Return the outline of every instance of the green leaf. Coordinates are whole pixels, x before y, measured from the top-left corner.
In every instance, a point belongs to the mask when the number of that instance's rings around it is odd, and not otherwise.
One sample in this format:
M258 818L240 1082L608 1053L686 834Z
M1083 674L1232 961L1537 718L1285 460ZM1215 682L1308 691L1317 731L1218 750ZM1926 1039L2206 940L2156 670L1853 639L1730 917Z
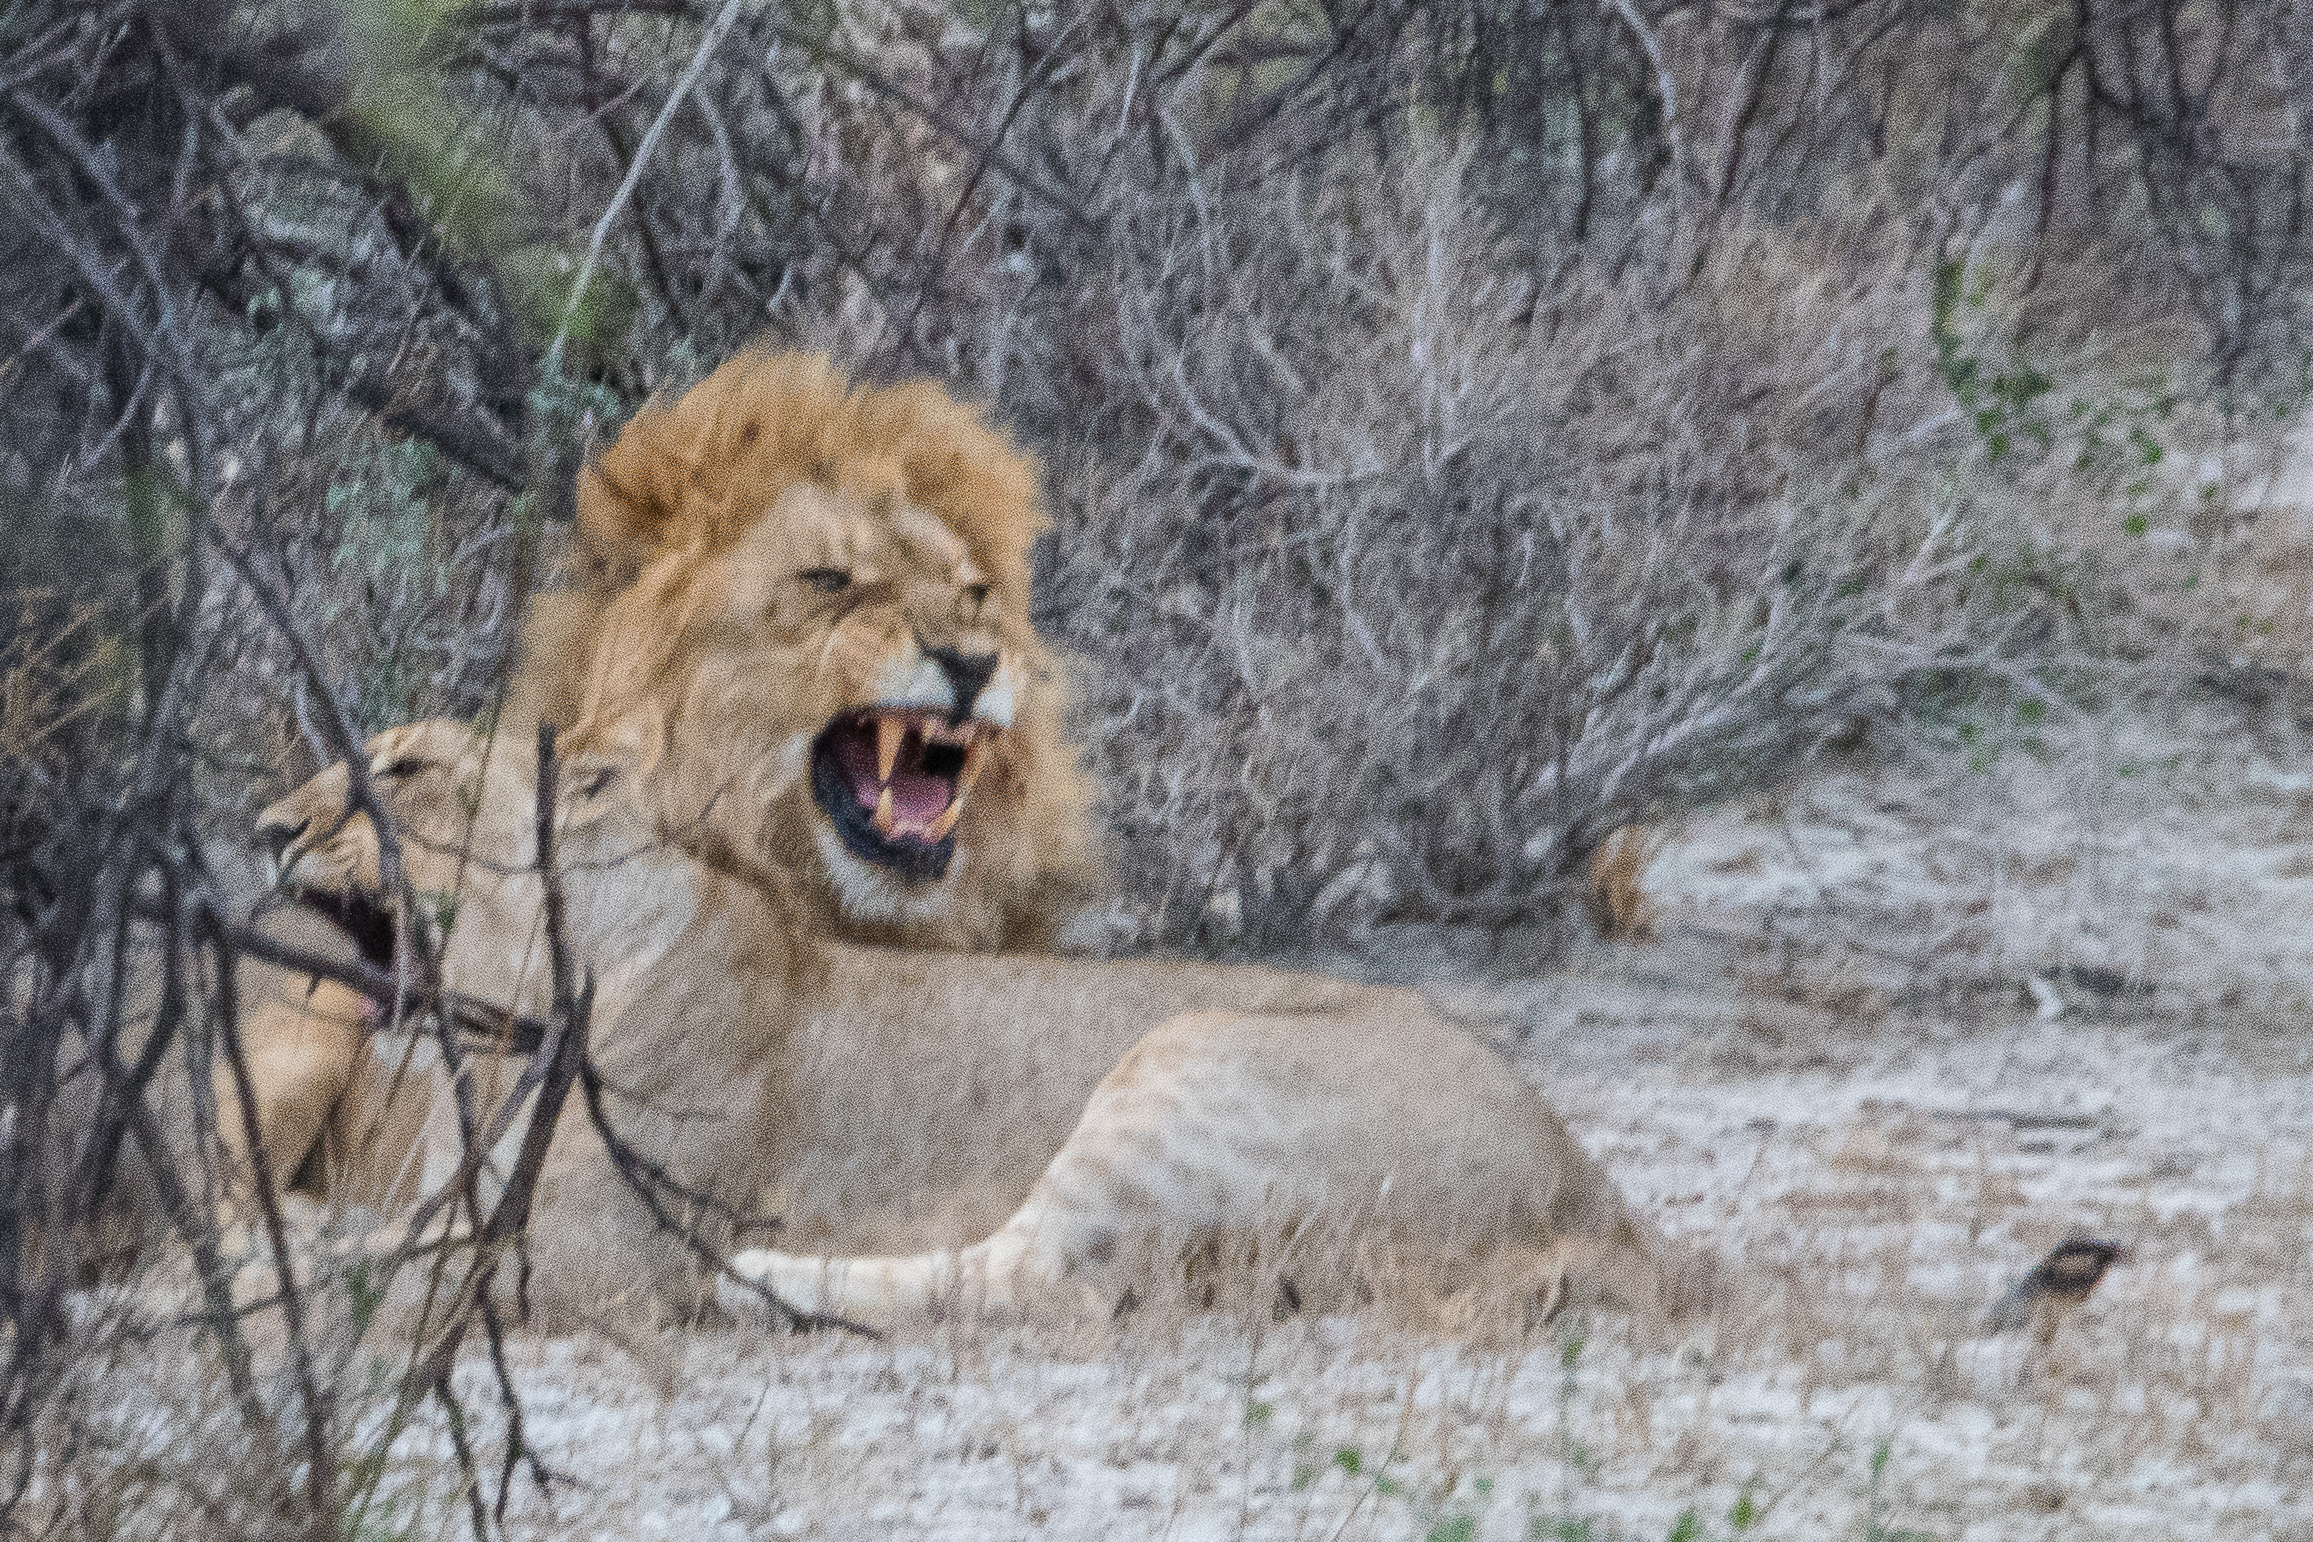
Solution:
M367 1329L384 1297L383 1284L371 1279L370 1264L365 1260L354 1263L344 1271L344 1281L350 1302L355 1333L357 1337Z

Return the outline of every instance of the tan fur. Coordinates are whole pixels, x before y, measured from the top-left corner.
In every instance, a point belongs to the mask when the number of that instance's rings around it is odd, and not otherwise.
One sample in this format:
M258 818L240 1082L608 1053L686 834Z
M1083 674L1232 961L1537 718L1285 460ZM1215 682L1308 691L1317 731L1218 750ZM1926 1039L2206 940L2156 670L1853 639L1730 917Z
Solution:
M874 1285L830 1304L885 1312L962 1267L994 1298L1023 1280L1113 1293L1130 1283L1131 1238L1261 1230L1355 1234L1446 1263L1512 1253L1524 1289L1553 1289L1570 1256L1605 1294L1651 1305L1659 1282L1653 1243L1542 1100L1493 1053L1404 993L1258 969L873 950L797 933L752 885L731 880L659 838L655 808L637 807L624 744L577 751L566 772L562 843L574 951L598 973L598 1052L635 1141L726 1198L780 1195L787 1223L777 1240L822 1252L919 1251L977 1235L979 1247L847 1272ZM461 897L443 955L448 984L529 1011L545 1001L527 767L452 724L421 724L372 740L385 788L418 889L457 887ZM647 1280L687 1305L681 1263L638 1217L579 1126L558 1135L539 1273L584 1296ZM326 891L375 884L376 836L326 775L265 814L266 823L303 830L288 854L292 880Z
M900 1257L832 1259L758 1248L739 1254L733 1267L796 1305L875 1325L956 1302L973 1311L1057 1298L1106 1310L1174 1258L1233 1264L1263 1287L1316 1307L1385 1295L1402 1303L1488 1285L1547 1317L1574 1291L1650 1310L1660 1305L1655 1246L1544 1102L1491 1049L1401 997L1382 992L1310 1015L1208 1011L1168 1018L1143 1035L1095 1090L1078 1124L1018 1211L982 1243ZM743 1308L747 1292L725 1286L725 1302Z
M275 1181L311 1188L348 1203L370 1205L402 1202L408 1195L375 1187L372 1150L407 1151L417 1136L409 1101L394 1096L405 1071L373 1046L365 999L349 989L285 969L243 960L236 973L242 1030L260 1143L270 1157ZM220 1142L229 1153L246 1153L238 1093L228 1067L218 1066L212 1076ZM331 940L291 936L292 941L329 948Z
M668 725L669 745L654 781L665 811L688 824L704 816L706 857L758 881L799 923L862 941L951 948L1047 945L1097 880L1091 789L1064 734L1065 698L1059 663L1029 623L1029 544L1046 527L1035 466L977 414L928 381L854 389L826 359L792 352L746 352L676 399L644 408L579 480L576 592L541 598L527 624L509 721L523 731L540 716L567 728L584 712L621 718L648 706ZM844 710L876 703L879 679L937 646L1001 653L1020 702L956 833L960 857L948 877L905 896L826 855L795 746ZM795 575L821 565L852 570L856 588L837 600L812 594ZM984 603L965 597L973 584L988 586Z
M1029 624L1029 544L1045 526L1035 466L978 415L926 381L855 389L825 359L791 352L748 352L674 400L647 405L578 480L575 589L534 598L524 623L519 669L499 721L523 744L539 719L568 728L586 710L654 713L669 731L652 783L666 816L695 830L700 854L757 884L796 924L869 943L959 949L1050 946L1064 920L1098 886L1093 793L1065 736L1062 668ZM945 879L909 887L828 849L826 819L813 803L797 747L843 710L875 703L879 682L941 645L1000 652L1018 703L1011 727L996 741L955 834L958 854ZM312 1021L352 1021L359 1005L337 986L282 979L249 1018L267 1150L277 1171L297 1170L318 1139L332 1174L380 1134L373 1121L389 1105L394 1066L364 1050L357 1035L316 1036ZM840 601L812 593L796 574L823 564L850 567L860 582ZM990 586L984 604L968 598L974 583Z

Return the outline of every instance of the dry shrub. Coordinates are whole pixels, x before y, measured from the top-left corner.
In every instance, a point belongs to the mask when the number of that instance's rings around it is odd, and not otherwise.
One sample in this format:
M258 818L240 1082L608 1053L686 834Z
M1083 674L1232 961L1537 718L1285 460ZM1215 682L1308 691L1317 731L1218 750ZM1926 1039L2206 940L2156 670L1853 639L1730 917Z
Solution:
M246 465L357 718L477 706L535 555L591 428L762 334L828 345L867 378L928 372L981 397L1051 466L1064 508L1040 575L1042 623L1088 659L1086 733L1116 792L1122 877L1149 929L1275 945L1386 914L1502 927L1562 911L1606 832L1747 786L1848 716L1894 706L1925 679L2006 690L2076 643L2096 662L2222 631L2196 600L2151 639L2101 601L2132 576L2160 534L2205 557L2227 519L2176 515L2177 467L2304 394L2303 130L2285 109L2311 58L2301 18L2269 8L2213 31L2124 4L1966 11L1888 0L1793 24L1781 13L1539 0L1416 7L971 10L911 0L741 10L726 34L698 7L480 7L438 17L349 7L204 29L206 10L116 3L123 45L45 0L6 171L17 191L0 242L32 276L0 317L15 345L0 476L32 486L56 461L137 489L165 462L200 500ZM234 100L243 138L90 112L90 100L203 100ZM72 173L90 137L121 167L126 203ZM74 295L131 286L93 330Z
M69 575L49 587L20 584L0 618L0 1157L0 1535L310 1537L360 1534L381 1495L384 1449L412 1417L464 1418L447 1371L467 1330L496 1347L503 1318L483 1291L505 1252L478 1221L486 1209L501 1240L529 1200L523 1183L430 1195L479 1243L435 1251L318 1250L281 1193L288 1175L246 1159L255 1112L242 1013L252 982L241 965L275 939L237 924L238 906L210 860L201 781L230 754L235 716L201 710L205 694L232 683L218 659L294 657L339 759L353 744L319 651L275 590L216 595L166 653L159 691L138 689L151 587L140 573ZM371 1332L395 1271L407 1280L439 1265L409 1344ZM473 1451L460 1448L449 1491L481 1493ZM405 1504L429 1486L405 1468L394 1481ZM511 1476L521 1461L518 1432L499 1471ZM431 975L421 942L408 984ZM487 1501L460 1502L482 1525ZM561 1022L581 1011L560 996ZM412 1022L430 1018L412 994Z
M948 7L922 0L747 8L706 53L708 5L221 8L207 0L25 0L0 113L0 497L10 590L37 591L0 679L0 1064L10 1112L0 1204L1 1433L24 1439L84 1346L64 1331L71 1272L25 1238L82 1219L108 1168L39 1125L112 1040L124 896L185 887L289 745L331 755L326 706L355 724L487 707L509 628L592 430L762 335L826 345L865 378L925 372L982 399L1050 467L1059 528L1040 556L1038 623L1082 657L1083 737L1112 791L1130 923L1143 934L1274 948L1394 916L1507 928L1578 908L1592 867L1635 863L1613 836L1773 778L1858 719L1958 742L2009 704L2087 710L2166 668L2306 668L2302 539L2235 491L2307 396L2313 166L2300 113L2313 62L2303 9L1870 3L1811 12L1550 0L1412 6ZM313 646L294 670L277 621L251 622L228 548L278 585ZM98 588L102 623L53 650ZM181 1020L201 1044L202 989L184 987ZM192 1203L172 1224L204 1237L213 1207Z
M106 633L102 611L92 603L35 587L11 593L15 614L0 630L0 777L11 783L13 812L20 817L53 814L52 798L72 764L76 731L125 705L133 688L133 662L120 641Z
M1132 404L1094 442L1133 459L1076 458L1044 609L1064 638L1097 660L1094 737L1161 933L1219 919L1268 944L1356 915L1402 914L1497 927L1557 914L1612 830L1749 786L1955 641L1951 611L1917 604L1906 587L1932 538L1926 492L1942 449L1932 377L1901 347L1922 298L1895 255L1840 225L1725 237L1692 283L1572 262L1547 285L1521 265L1460 191L1460 159L1435 151L1391 165L1337 163L1230 198L1233 214L1154 223L1115 280L1114 395ZM1927 454L1891 459L1886 446L1926 443Z

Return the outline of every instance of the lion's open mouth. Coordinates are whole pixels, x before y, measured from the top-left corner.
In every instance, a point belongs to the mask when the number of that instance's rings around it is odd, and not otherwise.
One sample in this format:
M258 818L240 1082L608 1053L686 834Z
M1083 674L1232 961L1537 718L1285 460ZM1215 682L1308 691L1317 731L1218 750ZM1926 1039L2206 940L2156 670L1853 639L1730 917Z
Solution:
M863 709L838 716L815 740L812 752L813 793L848 851L913 883L944 877L954 851L954 830L985 752L999 730L976 721L951 722L945 714L904 709Z
M297 904L328 920L348 935L362 959L375 969L391 969L395 961L396 922L392 911L365 895L351 895L301 887L293 891Z

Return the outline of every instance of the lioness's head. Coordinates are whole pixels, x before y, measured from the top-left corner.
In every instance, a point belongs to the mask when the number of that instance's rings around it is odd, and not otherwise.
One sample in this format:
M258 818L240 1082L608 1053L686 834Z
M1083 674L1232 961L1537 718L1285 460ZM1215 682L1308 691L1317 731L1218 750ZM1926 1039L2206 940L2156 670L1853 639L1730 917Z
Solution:
M595 596L565 603L556 627L531 632L524 670L535 677L586 659L585 688L562 698L563 720L653 722L660 736L650 777L664 824L694 831L703 854L760 882L806 921L878 940L976 948L1048 935L1089 874L1091 797L1063 731L1059 666L1029 623L1028 543L1044 525L1033 467L972 412L927 383L855 391L822 359L744 355L677 400L642 411L581 479L580 538ZM554 692L530 686L552 715Z
M367 741L368 772L420 911L415 919L435 931L447 985L521 1011L543 1011L551 999L551 970L542 925L543 890L537 867L537 782L532 757L456 721L434 720L384 730ZM630 966L688 915L687 859L658 842L636 792L632 755L614 745L561 761L554 821L557 868L564 878L570 948L578 961L606 969ZM382 969L393 964L405 910L381 880L382 844L371 818L353 806L349 769L338 763L263 810L255 824L277 887L344 928L365 960Z

